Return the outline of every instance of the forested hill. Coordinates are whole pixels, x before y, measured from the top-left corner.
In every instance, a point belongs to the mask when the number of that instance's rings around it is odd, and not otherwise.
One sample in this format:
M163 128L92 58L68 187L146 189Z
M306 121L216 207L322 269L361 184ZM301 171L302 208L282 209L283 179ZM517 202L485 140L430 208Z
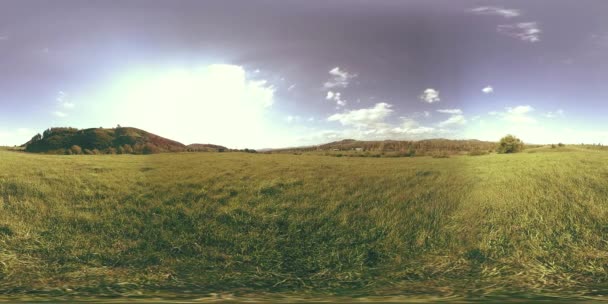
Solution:
M65 128L51 128L44 131L42 135L40 134L35 135L32 139L23 145L26 152L40 152L58 154L147 154L166 152L176 152L185 151L186 147L184 144L150 133L140 129L128 127L118 127L116 128L93 128L87 129Z
M420 155L441 152L452 154L481 151L494 151L497 144L494 142L475 140L460 140L438 139L431 139L415 141L398 141L394 140L374 141L362 141L349 139L314 146L290 148L273 150L273 152L301 152L324 151L349 151L372 152L389 152L406 153Z

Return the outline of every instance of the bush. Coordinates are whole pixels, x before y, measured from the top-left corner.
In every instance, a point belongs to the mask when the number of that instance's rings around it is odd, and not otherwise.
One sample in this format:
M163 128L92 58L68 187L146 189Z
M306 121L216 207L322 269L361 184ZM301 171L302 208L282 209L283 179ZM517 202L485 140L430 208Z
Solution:
M160 151L162 150L158 147L150 143L146 143L143 147L142 152L144 154L154 154L162 152Z
M73 145L70 149L71 153L74 154L82 154L82 152L83 152L81 147L77 145Z
M123 148L123 153L121 154L132 154L134 152L132 147L130 146L132 145L125 144L121 147Z
M558 147L563 147L566 145L560 142L559 144L558 142Z
M486 151L480 150L473 150L468 153L469 156L478 156L490 154Z
M443 152L433 153L432 156L434 158L448 158L450 157L448 153L444 151Z
M498 153L515 153L519 152L523 149L524 145L522 141L518 138L512 135L507 135L500 140L497 150Z

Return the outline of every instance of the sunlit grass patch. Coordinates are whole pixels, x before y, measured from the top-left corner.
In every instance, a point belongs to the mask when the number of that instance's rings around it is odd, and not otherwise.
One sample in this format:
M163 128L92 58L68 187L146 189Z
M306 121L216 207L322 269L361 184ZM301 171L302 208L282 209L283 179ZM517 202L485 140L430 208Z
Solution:
M607 288L608 274L608 155L603 151L574 148L557 154L549 147L540 147L535 152L503 155L397 158L340 158L303 154L190 153L141 156L126 155L54 156L0 151L0 290L9 294L39 291L90 294L145 293L155 290L189 291L196 293L248 290L252 292L309 292L389 295L420 293L449 294L556 293L596 293Z

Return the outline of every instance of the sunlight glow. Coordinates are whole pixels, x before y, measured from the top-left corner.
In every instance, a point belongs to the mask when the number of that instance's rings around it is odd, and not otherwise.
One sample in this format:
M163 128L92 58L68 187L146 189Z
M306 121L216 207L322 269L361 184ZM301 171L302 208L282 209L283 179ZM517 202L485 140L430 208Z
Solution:
M129 73L111 86L105 93L103 98L112 102L112 115L122 126L135 126L162 136L181 141L185 144L196 143L210 143L227 145L233 147L250 147L271 141L264 137L270 127L266 118L274 100L274 89L267 81L249 79L245 68L235 65L216 64L197 68L185 68L166 70L141 70Z

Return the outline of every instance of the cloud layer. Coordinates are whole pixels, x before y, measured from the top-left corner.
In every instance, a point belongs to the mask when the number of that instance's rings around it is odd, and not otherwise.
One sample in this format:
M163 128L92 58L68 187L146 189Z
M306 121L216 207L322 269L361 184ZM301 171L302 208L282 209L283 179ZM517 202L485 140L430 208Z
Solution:
M508 9L500 7L488 6L481 6L483 7L478 7L468 10L471 12L475 14L482 15L490 15L501 16L505 18L511 18L518 17L522 14L519 10L515 9Z
M497 27L497 32L528 42L532 42L532 43L540 41L540 36L542 32L539 27L537 22L520 22L520 23L501 25Z

